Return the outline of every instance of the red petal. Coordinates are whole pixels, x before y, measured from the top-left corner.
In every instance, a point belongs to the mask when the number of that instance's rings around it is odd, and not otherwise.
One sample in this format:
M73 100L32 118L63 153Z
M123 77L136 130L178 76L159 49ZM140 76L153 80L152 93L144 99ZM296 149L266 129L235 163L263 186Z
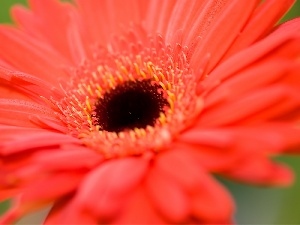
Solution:
M7 125L31 127L36 127L36 125L31 122L30 118L35 116L43 120L43 118L47 119L51 119L57 123L58 124L62 124L56 117L52 110L39 104L34 103L34 102L18 100L6 99L0 99L0 123L3 124Z
M234 166L229 170L223 172L226 176L236 180L254 184L274 185L286 186L291 184L293 180L293 174L290 169L283 165L273 163L266 159L262 157L258 157L255 155L249 155L244 159L242 160Z
M215 104L219 104L229 99L234 97L239 96L248 92L257 90L257 89L274 84L276 82L280 82L281 79L289 75L290 68L296 69L294 66L295 63L287 60L278 59L276 60L264 60L242 70L237 73L232 74L231 76L226 78L221 84L207 94L205 98L205 107L206 109L210 107ZM298 83L300 84L300 78Z
M292 110L300 104L300 99L297 95L297 91L285 86L276 86L274 85L269 87L260 89L252 93L244 95L238 96L237 95L237 99L232 99L228 102L224 103L209 110L203 112L199 119L198 123L204 126L217 126L230 125L238 122L239 123L244 120L251 119L251 117L256 115L264 110L267 111L273 107L285 101L289 101L289 104L284 104L285 107L281 107L279 113L280 114L284 112ZM269 117L272 118L270 113Z
M201 14L202 15L201 19L200 28L197 28L198 33L193 30L191 32L200 37L201 41L200 39L198 46L196 46L195 50L191 59L191 64L193 68L197 71L200 69L198 65L199 59L202 55L210 54L211 56L207 70L208 71L204 71L205 74L211 71L212 67L213 69L219 61L239 34L241 30L245 25L254 9L260 1L258 0L245 1L235 0L229 1L206 1L208 6L211 2L211 6L204 10ZM194 38L187 40L187 43L191 43L196 38L192 37ZM190 35L186 36L190 38Z
M83 168L92 168L101 163L103 159L101 155L87 148L74 145L70 145L67 149L60 149L57 151L49 150L45 150L37 152L32 156L32 164L36 164L43 170L51 171L60 170L71 170Z
M166 31L170 17L175 6L176 2L175 0L168 0L162 1L158 0L154 0L152 1L147 1L149 2L147 8L145 22L145 28L152 33L156 33L158 32L164 36L165 36Z
M71 15L74 11L74 7L68 3L64 3L54 0L44 0L42 5L40 1L30 0L29 3L32 11L27 10L22 7L18 6L14 7L12 11L13 16L22 30L34 37L36 37L54 48L58 52L64 56L68 59L73 59L73 57L70 50L70 46L68 36L69 26L72 22L73 25L77 23L71 19Z
M73 195L56 201L55 203L48 215L44 223L46 225L51 225L58 224L56 225L67 224L80 224L84 225L91 224L97 224L98 220L91 215L81 210L75 202L73 198L74 197Z
M144 19L146 12L150 8L147 8L148 1L134 0L128 0L124 5L122 0L113 0L105 1L91 0L87 1L83 0L75 0L79 10L81 22L84 26L83 31L88 44L94 44L99 43L105 45L111 38L112 34L118 35L120 31L124 31L123 26L130 26L130 23L139 23ZM121 21L122 27L120 24Z
M35 135L33 134L38 133L42 130L41 129L35 128L29 128L13 126L4 125L0 125L0 143L2 143L5 141L11 140L15 139L15 136L22 136L25 134L30 134Z
M173 149L166 152L158 156L158 157L154 165L156 169L156 173L160 173L168 179L173 180L169 182L175 182L174 186L178 185L179 186L184 189L185 192L190 193L197 190L200 185L201 185L202 181L202 173L198 171L200 171L202 167L201 162L198 161L191 152L185 149ZM174 169L175 168L180 168L180 170ZM164 194L166 193L161 193Z
M190 210L188 197L186 192L182 187L172 180L172 178L162 174L159 170L154 167L151 171L147 178L146 183L146 189L149 196L150 200L153 204L159 213L172 223L181 223L188 219L189 212Z
M221 186L215 181L208 176L202 179L202 184L199 188L197 193L192 196L192 209L193 215L201 221L205 221L206 224L233 224L232 218L234 211L234 203L229 193Z
M169 6L168 10L173 11L166 14L171 16L164 18L167 22L164 23L168 24L167 30L162 30L166 35L166 41L174 44L178 43L181 44L183 38L187 38L182 35L182 34L194 36L191 39L195 38L196 34L192 32L191 28L199 26L201 12L203 12L205 8L206 4L210 5L211 3L206 1L192 0L187 1L170 1L170 3L175 3L174 7ZM181 38L180 36L181 41L174 40L174 35L179 29L181 32ZM156 7L157 12L156 13L162 17L160 11L160 7ZM157 1L157 5L161 2ZM151 19L148 23L152 23ZM149 13L149 18L152 13ZM206 21L201 21L204 23ZM157 16L154 17L157 19Z
M81 144L79 140L73 137L69 136L65 134L56 133L42 130L43 129L39 129L35 130L31 130L34 132L28 134L24 132L22 136L11 135L5 136L7 135L3 134L4 138L2 139L11 139L8 141L0 143L0 148L1 146L0 153L3 155L7 155L28 150L31 150L35 148L39 148L53 146L59 146L65 144ZM1 133L0 139L2 138L2 134ZM21 131L26 131L26 129L25 129Z
M277 23L290 8L294 4L295 0L267 0L262 2L254 12L250 19L246 25L237 37L235 41L232 46L223 58L222 61L240 50L250 45L256 41L264 35L271 31L276 23Z
M114 224L164 224L166 223L160 215L159 215L151 204L146 194L144 189L141 187L139 187L130 198L127 204L124 208L120 215L116 220L111 223Z
M67 172L55 173L45 177L34 182L31 182L28 186L23 189L21 199L22 204L26 204L29 207L33 206L39 202L50 201L50 202L57 199L62 196L76 189L83 178L85 174L83 174L77 171Z
M230 131L223 129L217 129L219 128L211 129L198 129L196 128L194 129L187 130L187 131L180 135L179 140L190 144L205 146L208 146L216 148L225 148L230 146L234 140L232 136Z
M83 174L77 173L60 173L47 176L34 182L29 183L29 185L23 188L20 197L13 208L4 215L1 222L7 221L6 222L10 223L27 214L33 211L37 210L41 208L64 195L76 189L81 180L82 180Z
M26 95L29 97L34 98L35 101L40 103L45 104L44 100L40 96L57 98L60 99L63 95L61 90L54 87L49 83L34 76L21 72L0 67L0 78L1 84L3 84L6 89L11 89L4 92L0 92L1 97L10 99L16 96L10 96L11 92L19 92L19 95ZM22 96L21 99L25 99Z
M59 83L57 78L64 78L68 75L61 69L71 65L69 63L50 47L48 46L40 40L35 39L31 36L20 31L9 27L0 26L0 49L1 47L0 57L15 68L20 71L35 75L55 85Z
M94 170L88 175L79 189L75 200L85 209L91 212L96 217L102 220L110 219L117 216L117 213L121 210L125 203L125 200L134 189L136 188L143 178L149 162L142 158L125 158L121 159L115 159L104 163Z
M291 63L291 59L293 60L297 58L300 50L299 40L300 36L297 32L297 29L287 29L286 33L284 30L290 25L294 28L298 23L289 24L289 23L268 37L238 53L233 56L225 62L219 65L202 83L203 86L206 91L209 91L219 85L223 81L234 74L238 73L241 69L245 68L250 65L254 65L261 60L279 60L288 59Z

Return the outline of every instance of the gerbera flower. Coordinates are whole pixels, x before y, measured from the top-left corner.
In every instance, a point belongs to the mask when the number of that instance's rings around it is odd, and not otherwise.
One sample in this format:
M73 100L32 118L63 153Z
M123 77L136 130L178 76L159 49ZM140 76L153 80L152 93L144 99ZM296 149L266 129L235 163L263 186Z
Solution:
M56 0L29 0L30 10L17 5L11 10L17 26L0 26L0 74L1 84L0 115L1 165L0 196L2 200L13 199L13 206L2 218L2 223L12 223L24 215L49 205L53 206L44 224L151 223L233 223L234 204L229 194L210 174L214 173L244 182L271 185L286 185L292 181L291 171L284 166L272 161L271 157L280 154L297 152L300 142L299 120L300 116L300 76L300 20L296 19L279 26L274 26L292 5L294 1L281 0L217 1L196 0L176 1L106 0L78 0L73 3L60 2Z

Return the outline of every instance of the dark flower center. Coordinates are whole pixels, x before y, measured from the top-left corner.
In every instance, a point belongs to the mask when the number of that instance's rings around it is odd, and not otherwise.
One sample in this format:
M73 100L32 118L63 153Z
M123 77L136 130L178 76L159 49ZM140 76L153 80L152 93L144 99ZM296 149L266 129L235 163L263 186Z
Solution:
M149 79L139 81L128 81L119 85L115 88L104 94L103 98L99 99L96 105L93 116L96 124L100 126L100 130L104 130L110 132L119 132L136 128L145 128L148 126L154 126L157 119L159 118L160 114L165 112L165 107L169 106L168 101L163 96L163 91L161 91L162 87Z

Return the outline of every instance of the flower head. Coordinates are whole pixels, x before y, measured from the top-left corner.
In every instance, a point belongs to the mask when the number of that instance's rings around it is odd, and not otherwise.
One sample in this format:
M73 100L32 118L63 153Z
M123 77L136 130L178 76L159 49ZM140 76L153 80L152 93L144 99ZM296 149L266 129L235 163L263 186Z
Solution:
M234 204L229 194L210 174L214 173L243 182L271 185L287 185L293 180L290 169L271 160L271 156L287 153L296 153L300 143L300 99L299 94L300 44L300 19L274 26L295 1L278 0L220 1L192 0L184 1L163 1L117 0L77 0L71 4L54 0L29 0L30 9L15 5L12 11L17 27L1 25L0 30L0 156L0 200L13 199L13 206L2 218L2 223L10 223L31 212L49 205L53 206L44 224L151 223L218 223L231 224L234 211Z

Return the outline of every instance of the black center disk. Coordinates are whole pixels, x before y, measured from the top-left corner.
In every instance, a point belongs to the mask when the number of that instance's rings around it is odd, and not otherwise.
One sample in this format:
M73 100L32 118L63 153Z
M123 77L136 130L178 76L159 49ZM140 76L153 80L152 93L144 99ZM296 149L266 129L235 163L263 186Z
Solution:
M95 123L99 125L104 130L110 132L120 132L126 130L137 128L145 128L149 125L154 127L156 119L160 116L160 112L164 113L164 107L170 105L160 92L161 86L153 83L150 79L139 81L128 81L119 85L114 89L104 95L96 104L96 108L94 112Z

